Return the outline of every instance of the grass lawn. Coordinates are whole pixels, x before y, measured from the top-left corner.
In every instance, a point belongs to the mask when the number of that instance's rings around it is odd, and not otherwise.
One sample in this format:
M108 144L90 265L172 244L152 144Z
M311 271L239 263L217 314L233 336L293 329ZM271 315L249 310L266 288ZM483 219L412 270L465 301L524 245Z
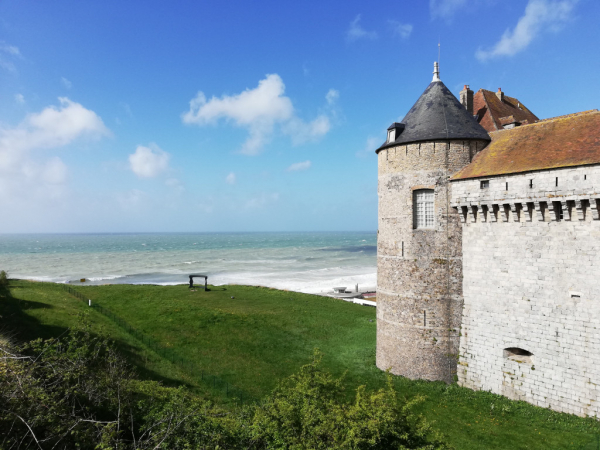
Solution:
M201 379L201 373L216 375L257 398L266 394L283 378L295 372L310 359L314 348L319 348L323 355L323 367L338 376L344 374L348 395L361 383L373 389L385 385L385 374L375 367L375 346L376 332L375 309L328 298L258 287L240 286L211 287L210 291L190 292L187 286L133 286L129 285L75 286L77 290L97 304L109 309L135 328L184 358L183 364L169 362L114 322L65 292L60 285L12 280L9 291L0 291L0 330L17 330L19 340L55 336L78 323L80 315L86 316L94 332L110 336L138 369L142 377L158 379L170 384L184 383L198 393L222 402L221 390L212 388L211 383ZM394 376L394 382L401 395L408 397L420 394L427 398L420 407L424 415L431 419L456 449L596 449L596 435L600 430L597 421L554 412L484 392L477 392L439 382L414 381ZM186 370L186 364L192 364L193 371Z

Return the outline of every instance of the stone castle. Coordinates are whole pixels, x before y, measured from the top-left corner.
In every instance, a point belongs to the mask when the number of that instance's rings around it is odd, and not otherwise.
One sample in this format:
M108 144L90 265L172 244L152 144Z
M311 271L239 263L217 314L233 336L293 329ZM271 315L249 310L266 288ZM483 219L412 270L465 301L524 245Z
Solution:
M600 278L600 213L600 112L594 110L541 121L516 98L484 90L474 93L466 85L458 100L441 81L436 63L433 80L401 122L390 125L386 142L378 150L379 196L377 310L377 367L405 377L452 382L477 390L486 390L548 408L584 416L600 416Z

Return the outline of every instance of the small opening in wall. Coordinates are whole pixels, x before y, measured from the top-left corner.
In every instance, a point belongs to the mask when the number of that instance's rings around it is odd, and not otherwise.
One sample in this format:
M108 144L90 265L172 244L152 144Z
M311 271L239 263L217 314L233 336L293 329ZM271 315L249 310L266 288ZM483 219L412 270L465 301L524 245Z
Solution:
M571 298L575 298L579 299L580 297L580 295L573 294L572 293Z
M557 221L559 221L563 220L564 217L563 210L561 202L553 202L556 218Z
M504 358L515 361L521 363L526 363L530 364L532 361L533 354L530 352L521 348L513 347L509 348L504 348Z
M529 184L529 188L533 188L533 179L530 179Z
M423 321L423 326L426 326L426 312L424 309L423 313L423 317L424 323Z
M489 188L489 180L484 180L480 181L480 189L485 189Z
M587 176L588 175L584 174L584 180L587 180Z
M556 177L555 180L555 186L558 187L558 177Z
M403 258L404 256L404 243L402 240L401 247L401 254Z
M508 191L508 182L506 182L506 185L505 190Z

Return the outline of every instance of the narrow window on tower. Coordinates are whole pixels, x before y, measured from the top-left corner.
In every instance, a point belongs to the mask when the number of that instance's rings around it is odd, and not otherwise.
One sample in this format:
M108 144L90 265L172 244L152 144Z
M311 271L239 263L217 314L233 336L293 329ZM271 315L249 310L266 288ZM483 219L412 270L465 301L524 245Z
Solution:
M414 228L419 229L426 229L434 227L434 190L430 189L422 189L413 191L413 218Z
M488 189L489 187L489 180L481 180L480 183L480 189Z

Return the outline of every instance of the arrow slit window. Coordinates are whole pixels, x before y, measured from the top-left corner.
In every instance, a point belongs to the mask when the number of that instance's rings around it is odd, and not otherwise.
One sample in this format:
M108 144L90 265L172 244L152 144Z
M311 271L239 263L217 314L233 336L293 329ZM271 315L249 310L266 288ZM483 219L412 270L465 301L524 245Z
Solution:
M419 229L434 228L434 190L430 189L421 189L413 191L413 216L414 228Z

